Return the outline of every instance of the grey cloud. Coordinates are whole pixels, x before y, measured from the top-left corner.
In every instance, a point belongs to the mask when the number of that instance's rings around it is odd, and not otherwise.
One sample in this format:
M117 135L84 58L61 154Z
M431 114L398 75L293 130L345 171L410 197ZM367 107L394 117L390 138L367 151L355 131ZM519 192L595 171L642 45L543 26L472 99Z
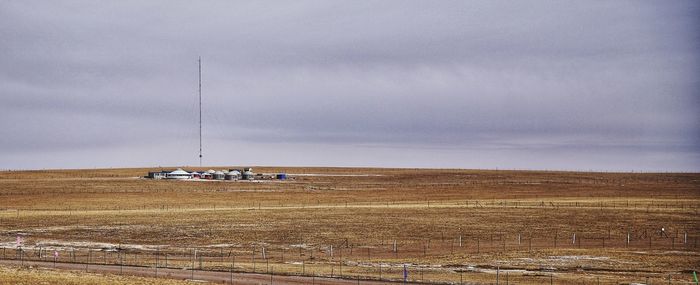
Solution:
M238 158L254 163L328 164L390 166L442 166L449 167L688 170L699 170L700 42L695 28L700 5L690 0L665 3L650 1L598 1L570 3L549 0L518 4L508 1L444 1L431 3L416 1L189 2L185 1L63 2L6 1L0 4L0 148L0 168L11 168L110 165L188 163L196 162L196 57L204 58L204 139L210 161L233 164ZM328 150L323 156L297 157L291 154L223 155L236 146L259 150L261 145L289 151ZM56 156L50 161L19 159L36 152ZM524 160L539 155L549 159L529 166ZM123 152L135 154L128 157L112 155Z

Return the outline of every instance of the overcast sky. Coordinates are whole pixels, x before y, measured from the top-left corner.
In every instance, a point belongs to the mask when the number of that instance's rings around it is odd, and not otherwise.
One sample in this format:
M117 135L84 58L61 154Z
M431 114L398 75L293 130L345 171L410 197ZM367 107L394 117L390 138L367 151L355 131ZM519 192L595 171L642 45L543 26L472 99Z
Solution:
M198 165L197 58L202 57L204 165L298 165L648 171L700 171L700 1L179 1L1 1L0 9L0 169L75 168Z

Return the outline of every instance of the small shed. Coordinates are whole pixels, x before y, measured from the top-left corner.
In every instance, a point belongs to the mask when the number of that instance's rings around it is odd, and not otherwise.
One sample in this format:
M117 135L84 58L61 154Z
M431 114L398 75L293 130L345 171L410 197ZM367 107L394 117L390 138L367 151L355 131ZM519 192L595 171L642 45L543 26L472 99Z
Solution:
M167 171L151 171L149 172L148 173L147 178L156 179L163 179L167 177Z

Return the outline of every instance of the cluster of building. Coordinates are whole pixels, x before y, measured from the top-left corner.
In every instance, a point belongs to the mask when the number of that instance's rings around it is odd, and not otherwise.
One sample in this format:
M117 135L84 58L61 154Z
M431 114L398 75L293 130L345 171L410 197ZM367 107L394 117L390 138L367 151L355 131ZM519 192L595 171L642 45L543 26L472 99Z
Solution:
M237 169L219 170L215 170L211 169L206 171L188 171L178 168L177 170L171 171L152 171L148 173L147 178L156 179L177 179L181 180L190 179L221 180L272 180L270 179L286 180L288 176L284 173L272 174L257 174L252 171L252 168L245 168L242 170Z

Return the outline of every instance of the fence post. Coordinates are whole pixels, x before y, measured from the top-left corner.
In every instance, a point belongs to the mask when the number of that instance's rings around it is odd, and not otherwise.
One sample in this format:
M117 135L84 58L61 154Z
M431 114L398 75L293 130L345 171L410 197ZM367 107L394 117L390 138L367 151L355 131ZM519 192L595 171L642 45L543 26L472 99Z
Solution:
M158 271L159 255L159 248L157 248L155 259L155 276L157 279L158 275Z
M196 249L193 249L191 257L191 264L192 262L191 269L191 280L194 280L195 261L196 259Z
M501 267L497 266L496 279L496 285L500 284L499 283L499 278L500 268Z
M233 284L233 274L235 263L235 255L233 255L232 258L232 260L230 272L230 284Z
M626 247L629 247L630 241L630 232L628 230L627 234L626 245Z

